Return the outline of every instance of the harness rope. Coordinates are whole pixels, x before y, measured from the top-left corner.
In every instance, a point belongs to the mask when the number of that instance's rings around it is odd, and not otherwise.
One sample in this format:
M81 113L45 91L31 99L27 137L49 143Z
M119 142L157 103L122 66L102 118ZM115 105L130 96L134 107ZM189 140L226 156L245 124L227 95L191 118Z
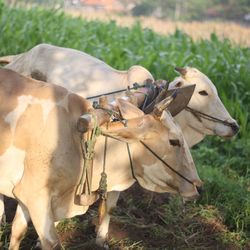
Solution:
M131 170L132 175L133 179L136 179L134 180L138 181L134 173L134 170L132 158L130 150L129 145L130 144L126 143L127 150L129 158L129 159Z
M141 85L137 84L139 83L134 83L132 88L129 87L129 86L125 89L123 89L119 90L106 93L93 96L88 97L85 99L89 99L87 100L98 98L102 96L108 96L110 95L119 93L124 92L128 90L136 89L134 90L141 88L150 86L149 85L149 83L148 83Z
M146 144L142 141L140 139L140 143L148 150L159 160L172 171L178 175L178 176L182 178L189 183L195 186L195 184L186 177L184 176L173 168L166 162L161 158Z
M94 146L95 148L96 139L101 133L100 128L98 127L96 119L95 118L94 127L92 131L90 136L89 131L87 135L83 133L81 133L80 140L81 149L83 156L84 159L83 168L79 183L76 189L76 197L78 198L77 202L82 205L89 205L89 203L94 202L95 197L91 197L91 196L92 174L93 170ZM87 137L87 140L85 140L85 137Z
M132 158L130 150L129 143L126 142L126 145L129 158L130 165L132 176L137 182L138 182L138 181L134 173L134 170ZM127 127L127 122L129 121L125 120L122 120L120 116L119 122L120 121L124 126L125 127Z
M100 225L106 213L107 209L106 198L107 200L107 175L105 171L106 169L106 157L107 149L108 137L105 137L104 149L103 160L103 171L101 174L101 178L99 184L98 192L100 196L101 201L100 202L98 210L99 220L98 219L99 225ZM108 128L108 122L107 124L107 130Z
M230 123L226 121L224 121L220 119L204 113L193 109L187 106L185 109L186 110L191 113L201 122L201 117L207 120L214 121L220 123L221 123L232 128L234 127L234 124Z

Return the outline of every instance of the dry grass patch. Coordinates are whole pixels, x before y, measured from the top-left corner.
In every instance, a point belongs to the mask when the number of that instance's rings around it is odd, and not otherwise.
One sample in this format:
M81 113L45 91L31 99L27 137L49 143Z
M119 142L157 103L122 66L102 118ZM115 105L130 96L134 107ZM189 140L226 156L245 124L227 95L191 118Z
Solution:
M139 17L137 18L129 16L120 16L112 14L102 13L91 13L82 11L70 10L66 10L66 12L74 16L80 16L88 20L98 20L108 22L111 20L115 20L118 25L124 27L129 27L133 25L139 20L143 28L149 28L156 32L160 34L167 35L172 34L178 29L183 31L187 34L191 36L195 41L203 39L210 39L211 33L216 33L219 38L224 39L228 39L236 45L246 46L250 46L250 30L249 26L245 26L232 22L220 22L212 21L200 22L196 21L190 22L178 22L165 20L161 20L151 17Z

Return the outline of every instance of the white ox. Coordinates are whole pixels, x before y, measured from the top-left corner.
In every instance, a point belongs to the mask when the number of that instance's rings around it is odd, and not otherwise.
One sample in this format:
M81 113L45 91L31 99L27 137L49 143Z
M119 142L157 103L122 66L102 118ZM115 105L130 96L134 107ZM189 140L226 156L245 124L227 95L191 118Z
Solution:
M235 135L238 131L239 127L237 123L230 115L219 98L218 93L216 88L210 79L204 74L195 68L186 67L184 68L176 68L176 70L180 72L181 76L174 79L169 85L169 89L171 89L179 87L188 86L192 84L196 85L193 95L189 102L188 106L194 110L202 113L211 117L206 117L199 113L194 113L194 114L186 109L181 112L175 117L175 121L179 124L181 128L185 138L188 143L189 147L191 147L196 144L203 140L206 135L217 135L221 137L231 137Z
M19 207L13 222L10 249L19 249L20 242L27 228L27 222L31 219L41 241L42 250L60 249L60 245L54 224L58 220L80 214L84 214L89 207L76 205L74 201L76 188L79 181L83 164L80 142L80 134L76 129L77 120L84 112L90 112L90 103L81 97L70 92L59 86L27 78L7 69L0 69L0 133L0 193L18 200ZM107 187L108 192L113 191L122 191L130 187L135 181L132 172L125 142L129 142L132 156L134 175L142 187L152 191L178 193L184 197L193 198L198 196L197 188L201 183L187 145L180 129L166 110L160 116L146 115L136 107L123 100L118 100L121 113L129 114L131 112L135 118L128 121L126 128L120 121L110 125L108 130L103 129L104 133L120 140L109 138L109 148L106 159ZM97 191L103 166L104 137L101 136L97 139L93 173L92 191ZM142 145L141 141L145 143L164 160L193 184L189 183L167 167ZM106 119L102 110L93 111L100 119Z
M126 71L120 71L114 69L102 61L83 52L68 48L63 48L45 44L41 44L36 46L29 51L20 55L7 57L0 59L0 62L13 61L5 67L27 76L31 76L32 78L59 85L86 98L94 95L103 94L103 91L108 92L115 90L119 88L123 89L133 85L134 82L143 83L147 79L154 79L150 72L143 67L138 65L132 66Z

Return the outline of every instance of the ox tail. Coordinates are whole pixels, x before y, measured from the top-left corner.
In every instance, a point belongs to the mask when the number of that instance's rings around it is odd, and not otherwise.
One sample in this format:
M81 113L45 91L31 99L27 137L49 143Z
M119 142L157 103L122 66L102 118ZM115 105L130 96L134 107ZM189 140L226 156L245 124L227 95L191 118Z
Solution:
M16 59L22 55L23 54L20 54L16 55L11 55L0 57L0 63L4 64L8 64L12 62Z

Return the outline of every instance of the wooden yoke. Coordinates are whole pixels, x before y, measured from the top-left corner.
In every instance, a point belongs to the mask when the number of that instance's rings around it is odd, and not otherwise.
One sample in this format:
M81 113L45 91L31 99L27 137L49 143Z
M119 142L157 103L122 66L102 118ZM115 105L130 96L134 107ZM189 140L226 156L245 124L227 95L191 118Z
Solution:
M84 114L81 116L79 118L77 122L77 130L82 133L85 133L92 130L96 125L100 126L110 120L110 115L105 110L101 109L96 109L92 108L94 109L89 110L89 112ZM105 96L103 96L99 98L99 105L101 108L108 109L110 108L110 105L108 104L107 97Z

